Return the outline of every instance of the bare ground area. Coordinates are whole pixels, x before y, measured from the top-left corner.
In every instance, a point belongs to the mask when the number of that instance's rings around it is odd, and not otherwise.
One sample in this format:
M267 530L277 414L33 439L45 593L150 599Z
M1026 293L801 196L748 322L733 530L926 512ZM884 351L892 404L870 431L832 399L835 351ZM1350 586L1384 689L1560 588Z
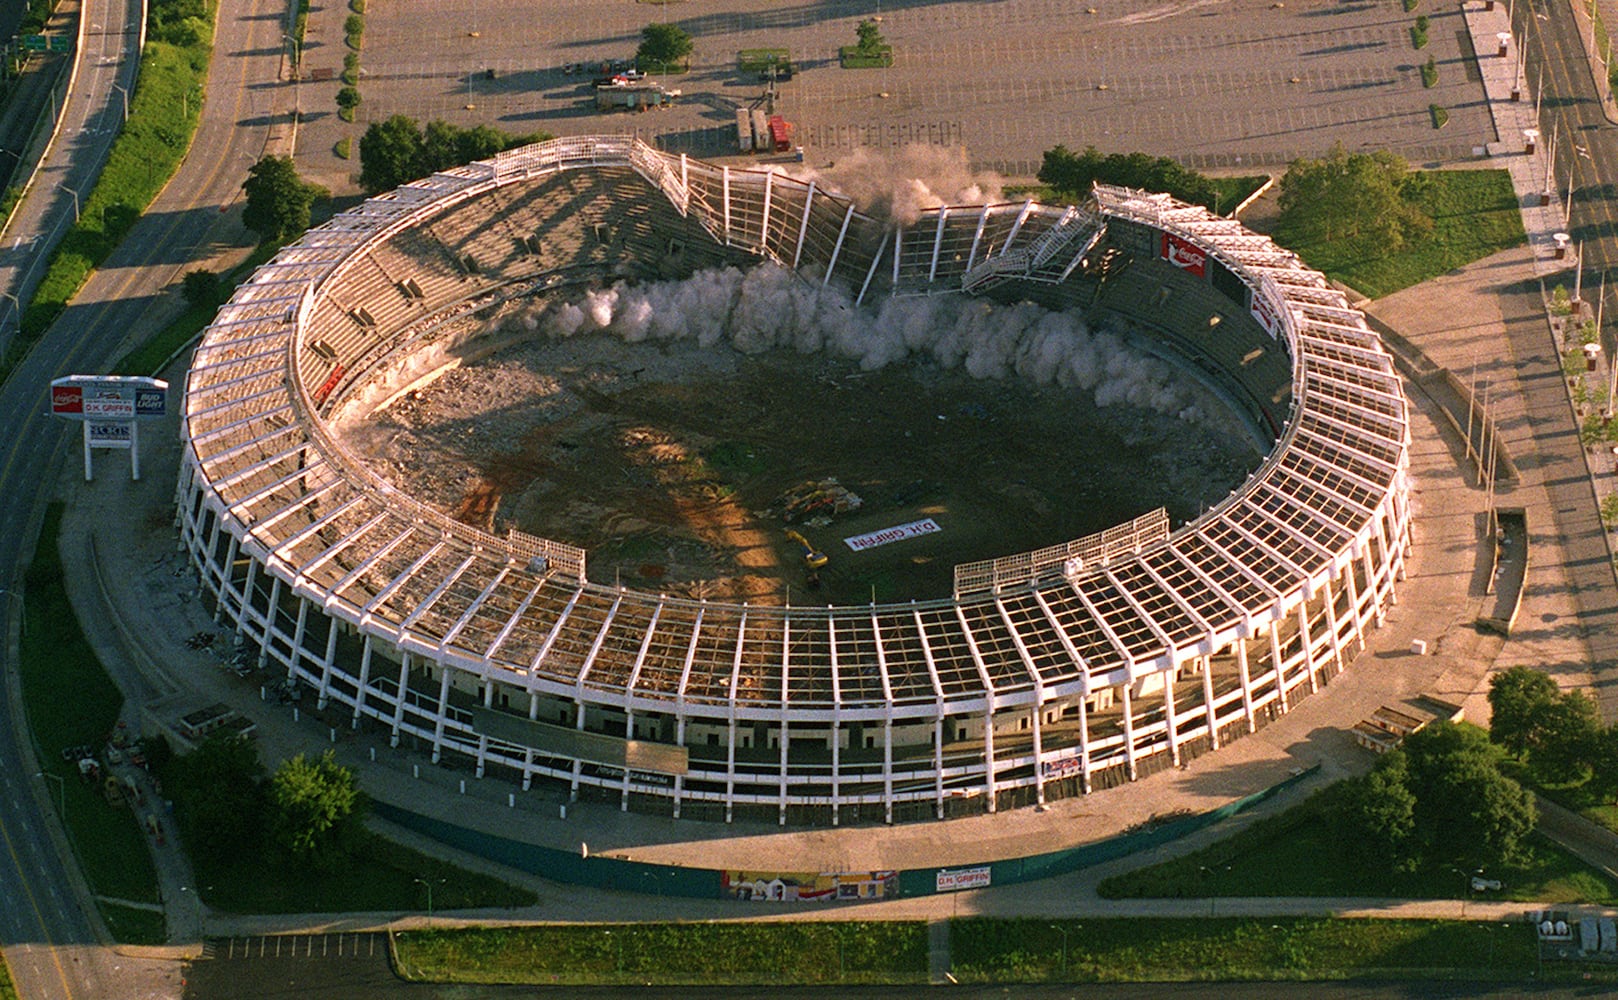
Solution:
M1178 524L1226 495L1258 461L1252 447L1177 418L1128 406L1097 407L1084 392L1018 380L982 380L923 361L868 372L835 357L778 351L753 356L693 343L629 343L608 334L555 339L540 336L470 366L453 369L347 432L396 484L468 523L503 533L508 527L586 547L591 580L696 596L767 603L852 603L947 597L955 564L1043 547L1102 529L1161 505ZM857 510L783 511L785 493L829 478L861 500ZM856 552L843 539L929 517L941 531ZM829 562L813 571L791 529Z

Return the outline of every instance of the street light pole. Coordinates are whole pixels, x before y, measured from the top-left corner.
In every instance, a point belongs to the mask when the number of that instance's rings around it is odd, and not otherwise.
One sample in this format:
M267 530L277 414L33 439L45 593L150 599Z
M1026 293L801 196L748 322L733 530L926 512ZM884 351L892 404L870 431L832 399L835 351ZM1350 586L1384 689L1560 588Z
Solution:
M1066 977L1068 968L1068 931L1063 925L1052 923L1051 927L1061 935L1061 971L1064 978Z
M58 775L43 771L40 771L35 774L42 778L52 780L57 783L59 794L59 805L62 822L66 825L65 788L65 780Z
M430 880L418 877L412 880L421 884L426 888L427 896L427 924L430 928L433 915L433 883L435 881L441 884L444 880L440 879L436 880Z

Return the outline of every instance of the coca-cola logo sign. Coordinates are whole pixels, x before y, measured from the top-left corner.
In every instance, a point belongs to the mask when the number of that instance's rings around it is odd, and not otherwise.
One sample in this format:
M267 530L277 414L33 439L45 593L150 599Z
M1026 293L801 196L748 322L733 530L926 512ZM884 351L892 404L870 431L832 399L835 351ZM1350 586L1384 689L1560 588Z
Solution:
M58 386L52 388L52 412L58 414L71 413L75 414L83 412L83 399L82 388L75 386Z
M1161 256L1172 265L1198 277L1204 276L1206 264L1206 253L1194 244L1168 233L1162 233L1161 238Z

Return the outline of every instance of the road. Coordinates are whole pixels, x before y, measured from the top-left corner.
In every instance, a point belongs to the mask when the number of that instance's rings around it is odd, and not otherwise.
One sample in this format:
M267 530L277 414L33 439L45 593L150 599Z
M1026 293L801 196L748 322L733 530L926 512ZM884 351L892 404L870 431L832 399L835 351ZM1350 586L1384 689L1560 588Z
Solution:
M81 200L87 196L100 172L125 114L125 99L133 89L138 61L136 57L143 7L141 0L80 0L77 66L72 77L60 128L45 155L28 194L4 229L0 257L0 298L4 303L0 350L14 337L21 304L27 303L44 272L49 252L76 220Z
M1515 32L1524 42L1526 77L1532 86L1541 85L1541 133L1554 143L1556 181L1563 198L1572 193L1568 233L1584 247L1583 299L1594 304L1605 279L1607 286L1605 315L1618 316L1618 128L1604 115L1568 0L1535 0L1515 6ZM1592 655L1588 670L1605 720L1618 722L1618 607L1614 606L1613 574L1598 523L1566 523L1577 509L1590 510L1593 504L1587 466L1574 435L1564 435L1555 455L1545 457L1563 468L1545 477L1558 533L1580 549L1569 556L1568 573L1581 605L1581 624ZM1519 363L1532 361L1537 367L1533 381L1542 404L1536 406L1544 440L1549 429L1564 428L1571 417L1559 379L1560 363L1543 328L1537 289L1524 288L1524 301L1508 305L1507 311L1532 313L1511 347ZM1602 337L1609 357L1618 357L1618 342L1609 334ZM1530 374L1519 369L1520 380Z
M165 291L189 268L208 265L219 255L244 252L248 242L237 215L222 212L238 200L247 169L290 124L291 93L277 81L285 5L271 0L222 0L207 102L191 156L134 229L0 390L0 424L9 430L0 443L0 496L5 496L7 516L0 519L0 632L8 640L0 645L0 720L0 846L0 941L23 996L41 999L167 995L161 975L137 985L129 977L131 962L99 948L92 918L81 906L76 873L63 868L59 829L42 812L49 788L41 784L31 750L22 743L14 677L20 606L18 590L43 512L77 429L45 415L45 385L66 372L103 372L128 344L155 331L178 310L178 295ZM65 196L71 221L71 190L104 161L107 131L123 114L110 63L116 44L134 44L124 25L141 10L139 0L88 0L85 55L68 108L84 97L84 116L70 118L57 145L73 162L50 166L40 189L59 212ZM44 256L7 251L0 259L0 282L29 279L31 262ZM102 455L99 476L122 475L123 467ZM141 691L138 680L119 677L129 691ZM253 111L286 105L284 116Z

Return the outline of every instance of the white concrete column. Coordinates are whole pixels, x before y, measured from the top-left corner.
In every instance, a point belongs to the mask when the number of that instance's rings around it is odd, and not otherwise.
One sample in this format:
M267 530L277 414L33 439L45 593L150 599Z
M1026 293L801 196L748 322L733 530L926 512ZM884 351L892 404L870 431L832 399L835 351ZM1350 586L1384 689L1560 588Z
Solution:
M789 725L785 712L783 710L779 723L779 737L778 741L779 757L778 786L779 792L778 825L785 826L787 822L789 793L788 785L790 736Z
M1256 720L1252 697L1253 691L1246 636L1237 638L1237 657L1243 705L1249 734L1256 732Z
M305 656L305 650L303 645L306 633L309 604L307 599L298 597L298 610L292 642L292 658L294 665ZM260 652L258 662L259 669L264 669L267 655L267 642ZM334 631L336 626L334 622L330 622L330 630Z
M933 757L933 769L934 773L936 801L935 805L936 817L941 820L945 817L943 774L943 756L942 745L944 738L944 718L941 714L936 717L934 722Z
M1079 735L1081 778L1081 787L1084 794L1089 794L1092 790L1090 737L1089 730L1088 691L1079 696L1078 705Z
M883 744L884 749L883 772L884 823L893 824L893 723L890 706L886 711L884 721Z
M1037 806L1042 807L1046 804L1046 798L1043 759L1042 726L1043 706L1043 685L1036 682L1034 703L1032 707L1032 742Z
M1220 747L1219 726L1215 709L1215 693L1212 675L1212 655L1206 655L1199 658L1202 670L1202 684L1205 707L1206 722L1210 750L1216 750Z
M1120 687L1121 691L1122 711L1127 774L1131 782L1137 778L1137 766L1134 725L1132 682L1127 680Z
M1365 648L1364 628L1365 614L1360 605L1354 562L1351 560L1344 568L1342 573L1349 598L1350 613L1353 624L1353 634L1358 652L1363 652Z
M984 713L984 746L986 809L989 814L997 813L995 771L993 710L992 701Z
M280 578L272 576L272 583L266 612L263 621L263 629L256 664L260 669L264 667L268 658L272 637L275 633L278 616L278 604L281 592L282 582ZM298 665L301 652L300 647L294 642L289 660L289 670L294 670ZM302 602L300 598L300 615Z
M1315 644L1308 617L1308 600L1303 600L1298 604L1298 624L1301 648L1303 652L1309 687L1311 695L1318 692L1318 684L1314 664L1314 652Z
M408 691L408 680L411 658L411 654L407 651L401 651L400 664L397 687L397 697L394 712L390 742L392 746L397 747L400 743L402 722L405 709Z
M1283 713L1289 710L1289 702L1286 689L1279 636L1279 629L1282 618L1278 618L1270 624L1269 633L1269 643L1275 680L1278 702Z
M680 818L683 795L683 775L675 775L672 799L672 817L676 819ZM676 746L685 746L686 738L687 720L682 707L677 714L676 729Z
M369 681L373 652L373 643L370 635L364 635L362 653L353 713L351 724L351 728L357 729L361 719L364 706L367 698Z
M320 664L320 685L318 699L319 708L324 709L329 701L332 675L335 667L336 648L339 630L336 621L329 621L326 642Z
M436 664L440 672L441 678L439 696L435 714L433 741L431 759L435 765L440 762L442 751L443 735L447 718L447 706L448 696L451 685L451 668L441 664Z
M1181 761L1177 729L1175 720L1176 716L1173 689L1176 670L1172 668L1164 673L1163 700L1165 724L1165 733L1172 762L1177 768Z

